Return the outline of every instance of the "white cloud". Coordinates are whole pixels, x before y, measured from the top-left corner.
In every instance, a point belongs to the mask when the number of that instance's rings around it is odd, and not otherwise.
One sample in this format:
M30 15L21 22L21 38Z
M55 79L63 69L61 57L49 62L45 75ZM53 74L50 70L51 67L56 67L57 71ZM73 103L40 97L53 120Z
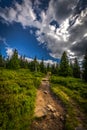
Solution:
M29 62L33 61L33 59L28 57L25 57L25 59Z
M49 63L51 65L58 63L52 60L44 60L44 64L47 65Z
M8 46L8 45L5 38L4 38L0 36L0 40L2 43L3 44L6 46Z
M86 37L87 39L87 33L85 33L83 37L85 38Z
M71 44L74 45L78 42L76 41L75 41Z
M10 59L12 57L13 53L14 49L13 51L13 48L11 48L7 47L6 50L7 55Z
M15 5L15 7L5 7L5 10L4 8L0 8L0 16L8 22L6 23L10 23L17 22L21 23L24 28L27 26L34 26L35 23L33 22L36 20L36 16L32 8L32 3L28 0L24 0L21 5L16 2Z

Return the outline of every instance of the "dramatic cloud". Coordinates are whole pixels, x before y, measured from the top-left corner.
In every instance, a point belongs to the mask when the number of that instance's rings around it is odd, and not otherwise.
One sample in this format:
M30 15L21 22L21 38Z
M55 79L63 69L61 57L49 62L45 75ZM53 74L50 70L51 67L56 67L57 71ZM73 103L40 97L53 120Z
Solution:
M28 27L32 27L32 30L30 30L30 33L33 34L33 28L36 28L35 35L35 36L39 43L45 45L50 52L49 55L55 58L59 58L63 52L63 51L67 51L69 56L74 57L75 55L80 56L82 56L86 47L87 47L87 9L86 7L87 3L86 1L85 6L83 5L82 4L82 0L77 1L75 0L50 0L48 5L43 9L40 8L41 4L42 4L40 0L22 0L24 1L20 4L16 2L15 1L14 7L10 7L0 8L0 17L5 20L5 22L13 24L15 22L20 23L23 27L24 28ZM50 24L53 23L55 24ZM9 52L8 50L7 53Z
M53 12L55 16L55 19L59 22L63 21L65 19L70 16L73 11L74 7L76 6L76 2L78 1L74 0L65 0L67 1L63 0L55 0L57 1L52 0L51 5L53 9Z
M32 3L28 0L24 0L22 4L23 5L21 5L16 2L14 7L5 7L5 10L4 8L0 8L0 14L1 18L2 18L6 21L8 22L6 23L11 23L16 22L21 23L23 27L30 26L34 26L34 22L36 18L36 16L32 8Z

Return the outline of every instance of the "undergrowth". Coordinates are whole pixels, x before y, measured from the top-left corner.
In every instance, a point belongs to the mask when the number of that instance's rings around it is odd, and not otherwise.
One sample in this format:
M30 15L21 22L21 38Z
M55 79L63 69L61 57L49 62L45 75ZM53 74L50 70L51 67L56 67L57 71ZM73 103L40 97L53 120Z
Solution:
M75 127L80 125L82 122L79 121L77 117L77 112L78 108L83 114L84 112L85 117L87 117L86 111L87 109L87 83L83 82L81 79L77 79L69 77L63 78L65 77L61 77L53 76L51 78L51 89L56 95L57 96L61 99L66 108L67 112L66 117L65 129L68 130L75 130ZM83 125L86 126L86 122L85 121Z
M29 127L33 118L34 110L35 105L36 91L40 84L40 82L43 76L41 73L31 73L29 70L25 69L21 69L16 71L12 70L9 70L3 69L1 70L0 71L0 130L25 130L30 129Z

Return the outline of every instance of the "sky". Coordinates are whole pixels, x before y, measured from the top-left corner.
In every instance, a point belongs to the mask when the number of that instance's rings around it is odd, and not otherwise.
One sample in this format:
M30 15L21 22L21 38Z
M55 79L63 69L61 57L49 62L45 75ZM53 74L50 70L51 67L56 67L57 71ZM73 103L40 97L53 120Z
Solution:
M58 62L61 56L64 51L67 51L68 56L72 59L77 56L81 60L87 48L87 0L0 0L0 49L1 53L5 56L11 56L13 52L14 49L18 49L19 55L25 55L28 59L32 59L36 56L39 60L43 58L45 60L50 62L54 62L56 61Z

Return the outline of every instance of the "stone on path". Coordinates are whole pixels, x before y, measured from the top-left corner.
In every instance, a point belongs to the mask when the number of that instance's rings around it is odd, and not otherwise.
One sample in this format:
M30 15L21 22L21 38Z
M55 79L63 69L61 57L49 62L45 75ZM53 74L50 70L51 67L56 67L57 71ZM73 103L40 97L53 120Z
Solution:
M34 113L36 113L35 116L39 118L44 117L47 115L47 112L45 108L40 109L42 108L38 108L36 112Z
M53 112L57 111L56 110L53 106L49 104L48 106L47 104L47 110L49 110Z

